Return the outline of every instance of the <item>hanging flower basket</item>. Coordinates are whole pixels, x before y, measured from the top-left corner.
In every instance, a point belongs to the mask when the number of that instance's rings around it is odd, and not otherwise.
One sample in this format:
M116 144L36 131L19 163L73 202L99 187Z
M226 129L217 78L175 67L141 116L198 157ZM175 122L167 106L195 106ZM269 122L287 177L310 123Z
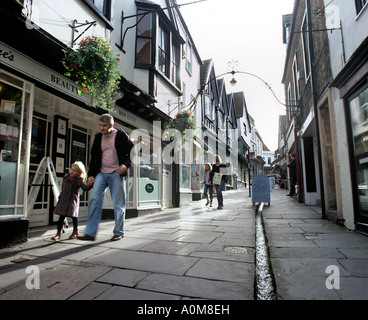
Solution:
M167 128L168 129L175 129L181 133L183 139L189 139L193 140L194 135L190 136L186 135L186 130L193 130L193 131L197 129L196 122L196 120L193 115L190 111L186 110L186 111L179 112L175 117L174 119L171 119ZM172 134L171 136L171 140L173 140L175 135L176 134Z
M120 58L112 53L110 44L106 39L94 36L84 38L79 44L79 48L74 51L68 51L64 50L65 56L62 62L67 71L64 75L83 87L83 89L77 91L81 95L87 93L93 97L92 102L92 106L96 107L98 106L107 110L112 102L114 97L118 95L119 83L120 76L117 67L118 62Z

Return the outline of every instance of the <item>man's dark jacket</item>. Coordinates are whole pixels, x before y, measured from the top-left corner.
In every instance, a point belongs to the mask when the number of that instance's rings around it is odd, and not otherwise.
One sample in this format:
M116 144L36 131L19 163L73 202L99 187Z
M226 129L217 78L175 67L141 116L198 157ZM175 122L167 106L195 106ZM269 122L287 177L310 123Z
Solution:
M296 177L296 162L294 158L288 165L288 166L290 169L290 174L292 177Z
M131 150L134 146L128 135L125 131L121 129L117 129L115 141L115 147L117 151L118 161L120 166L124 164L127 168L131 167L132 163L130 158L130 154ZM90 165L88 173L88 177L90 176L94 177L101 171L102 159L102 151L101 147L102 135L103 134L99 133L95 135L94 142L92 146L91 153L91 158Z

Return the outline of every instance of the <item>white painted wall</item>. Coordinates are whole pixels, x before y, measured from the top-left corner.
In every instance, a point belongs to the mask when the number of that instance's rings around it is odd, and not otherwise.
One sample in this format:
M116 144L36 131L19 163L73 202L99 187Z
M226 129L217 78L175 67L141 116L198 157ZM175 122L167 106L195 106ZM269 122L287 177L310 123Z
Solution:
M33 0L32 13L29 17L32 22L65 44L71 47L72 41L72 28L70 27L75 19L81 23L85 23L86 20L90 22L94 21L98 22L96 26L89 29L80 39L87 36L94 35L104 37L109 37L109 30L106 29L105 24L93 11L88 8L88 6L81 1L77 0L65 0L61 1L55 0ZM77 33L77 37L82 32L83 28L81 28L79 33Z
M336 28L340 27L340 20L342 27L346 60L347 62L357 48L364 40L367 36L368 24L368 4L357 17L355 3L354 1L338 0L334 0L332 4L330 0L323 0L326 6L326 14L327 26L328 28L332 27ZM334 78L341 71L343 67L342 54L343 52L341 40L341 35L340 31L335 31L331 32L328 32L331 58L331 65Z

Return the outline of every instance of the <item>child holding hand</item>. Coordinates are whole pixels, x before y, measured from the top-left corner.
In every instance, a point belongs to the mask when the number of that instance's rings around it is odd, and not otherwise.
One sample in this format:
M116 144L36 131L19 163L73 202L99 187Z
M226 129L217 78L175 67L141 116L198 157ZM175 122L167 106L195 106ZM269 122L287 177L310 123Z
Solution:
M60 215L59 220L57 224L57 234L51 239L56 241L60 241L62 226L63 228L63 222L66 217L71 217L73 221L73 232L69 238L70 239L75 239L78 235L78 224L79 202L79 192L81 187L85 191L89 191L93 186L88 186L85 181L86 177L86 171L84 166L82 162L78 161L72 164L68 174L63 177L62 190L59 197L57 204L54 210L54 214Z
M203 185L204 183L204 197L206 200L206 207L209 203L211 208L212 207L213 193L213 187L212 180L213 176L212 171L212 167L210 163L206 163L205 165L204 172L204 179L202 182ZM208 198L208 194L209 192L209 196Z

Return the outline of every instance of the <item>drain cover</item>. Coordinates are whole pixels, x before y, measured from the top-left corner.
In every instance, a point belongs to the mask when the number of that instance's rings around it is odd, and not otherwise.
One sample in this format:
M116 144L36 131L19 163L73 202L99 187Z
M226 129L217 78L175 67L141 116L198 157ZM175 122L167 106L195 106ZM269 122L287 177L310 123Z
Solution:
M248 252L248 248L242 247L227 247L223 249L225 250L224 251L228 253L237 254L247 254Z
M31 258L21 257L16 257L16 258L10 261L10 262L15 263L21 263L26 262L31 260Z

